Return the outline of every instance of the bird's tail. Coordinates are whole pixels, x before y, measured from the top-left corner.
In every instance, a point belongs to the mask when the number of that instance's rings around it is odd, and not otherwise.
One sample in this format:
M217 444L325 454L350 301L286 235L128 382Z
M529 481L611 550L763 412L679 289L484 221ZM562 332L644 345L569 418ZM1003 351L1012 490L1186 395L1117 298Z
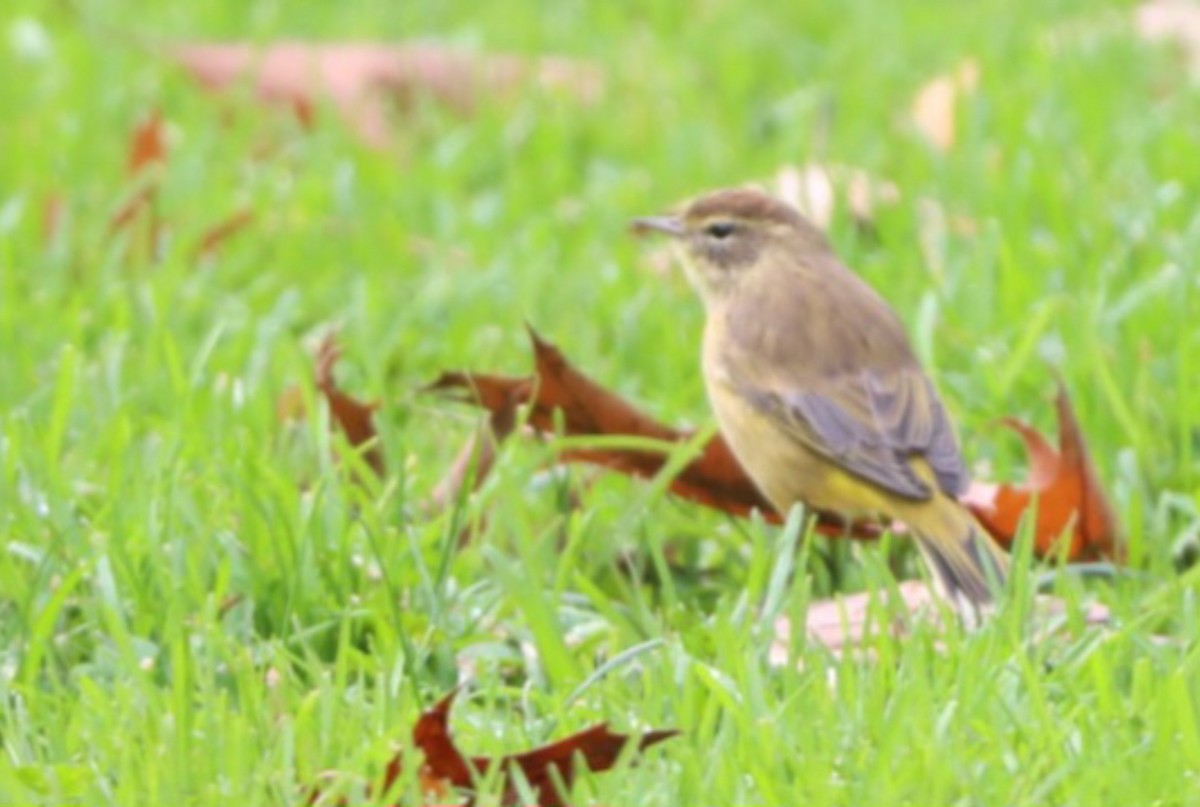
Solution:
M905 520L916 537L919 548L937 584L951 601L977 607L994 602L996 592L1006 583L1009 565L1008 556L990 537L966 508L950 497L939 495L936 499L917 508Z

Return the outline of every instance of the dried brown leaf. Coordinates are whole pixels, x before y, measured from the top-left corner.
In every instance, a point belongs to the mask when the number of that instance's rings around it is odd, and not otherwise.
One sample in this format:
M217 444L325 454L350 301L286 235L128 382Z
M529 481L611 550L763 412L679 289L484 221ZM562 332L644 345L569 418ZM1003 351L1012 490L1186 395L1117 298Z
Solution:
M1134 14L1134 28L1138 35L1149 42L1166 42L1174 44L1182 51L1193 78L1200 77L1200 4L1191 0L1147 0L1136 7Z
M252 211L246 209L242 209L223 219L204 231L192 249L192 259L211 258L224 243L239 232L246 228L253 222L255 217Z
M44 197L42 202L40 223L41 243L45 246L51 246L58 238L62 231L67 212L67 206L64 196L59 193L53 193Z
M137 183L135 189L110 217L108 230L110 235L126 229L134 230L136 224L140 224L145 235L146 254L152 257L156 256L163 228L156 209L162 168L167 164L168 152L165 124L159 112L154 111L136 125L130 135L127 150L126 167L127 175ZM132 238L130 242L130 249L138 239Z
M1009 546L1017 532L1022 517L1036 501L1037 516L1034 532L1034 549L1040 557L1056 556L1062 550L1068 560L1120 559L1119 524L1096 471L1067 393L1061 384L1055 401L1059 425L1059 443L1056 449L1039 433L1023 422L1010 418L1002 420L1001 424L1017 432L1024 442L1029 458L1029 473L1024 483L1012 485L1005 484L976 487L967 500L976 517L1002 545Z
M921 87L910 108L910 116L917 130L939 151L947 151L954 146L957 138L957 106L962 98L973 93L978 86L980 70L977 62L973 59L966 59L949 72L936 76Z
M366 42L325 43L286 41L260 48L248 43L194 43L178 45L168 52L202 87L218 92L245 82L261 101L290 108L305 125L312 125L314 107L328 101L352 130L370 146L384 147L390 139L388 115L391 108L406 109L422 98L429 98L467 115L481 100L528 87L562 90L589 103L602 91L603 73L594 65L563 58L526 59L514 56L474 53L432 44L386 44Z
M436 513L445 510L461 496L465 486L469 483L473 491L482 484L490 473L496 458L499 444L509 436L515 426L518 402L511 399L492 411L463 445L444 477L436 485L430 498L429 510Z
M385 472L385 465L374 422L374 413L378 408L378 402L363 402L341 391L336 384L333 371L341 353L335 334L331 333L319 344L316 361L316 385L326 398L334 421L341 429L351 446L357 449L365 447L364 458L368 465L381 477Z
M527 422L539 434L554 435L559 417L568 436L620 435L648 438L668 443L680 443L692 439L694 432L665 426L574 368L556 347L531 331L536 373L530 377L512 377L461 372L446 372L427 387L480 406L494 413L513 402L529 407ZM722 437L718 433L703 446L698 457L686 465L669 486L675 495L744 517L757 510L769 521L780 522L780 517L746 475ZM664 468L667 454L660 451L609 448L595 449L574 448L561 452L562 461L595 464L641 478L652 478ZM833 536L877 537L879 528L864 523L848 529L837 516L824 516L817 528Z
M1073 529L1066 556L1073 561L1120 555L1116 548L1117 523L1094 469L1064 390L1057 401L1061 444L1055 453L1029 427L1019 426L1031 452L1031 477L1021 486L975 483L962 500L1005 548L1012 545L1020 520L1036 496L1040 502L1034 547L1039 556L1052 555L1065 528ZM538 434L553 434L560 423L567 435L623 435L676 443L690 439L695 432L665 426L574 368L557 348L531 332L536 368L532 377L515 377L459 372L444 373L429 387L497 413L514 404L529 406L528 423ZM707 441L699 456L683 468L669 488L676 495L741 517L758 510L767 520L779 523L780 515L765 501L719 434ZM663 471L667 456L659 451L605 448L572 448L559 453L563 461L590 463L647 479ZM817 530L833 537L872 538L881 534L879 525L859 522L847 528L835 514L818 514Z
M322 338L315 352L315 385L329 407L332 421L353 448L363 450L363 458L376 474L384 476L385 464L374 423L374 414L379 406L377 402L363 402L343 392L336 383L333 370L341 354L335 332L331 331ZM302 393L298 387L290 386L281 393L276 403L276 415L281 422L300 420L306 416Z
M136 125L130 137L127 160L127 172L130 177L137 177L154 165L165 165L168 157L168 147L164 120L156 109Z
M610 731L606 724L600 724L553 743L524 752L494 759L487 757L466 757L457 747L449 733L449 710L458 692L454 690L421 716L414 728L413 741L425 754L425 774L429 779L443 780L460 789L469 789L494 766L499 766L505 783L503 804L517 805L519 796L513 773L518 769L536 794L538 807L561 807L564 803L557 782L569 789L575 777L578 762L589 771L601 772L612 768L623 749L635 739ZM642 751L678 734L676 730L659 730L645 733L636 739L638 751Z
M494 768L498 768L504 785L502 804L511 806L519 803L516 775L517 770L536 795L538 807L564 807L560 785L569 790L580 765L591 772L601 772L611 769L626 746L635 743L639 753L680 733L674 730L649 731L636 738L610 731L605 723L599 724L558 741L524 752L495 758L464 755L458 748L449 731L449 712L458 693L456 688L418 718L413 729L413 743L426 757L420 771L421 790L447 799L449 787L472 792L477 781ZM389 762L379 784L379 792L385 793L392 788L402 772L404 760L398 752ZM320 800L326 788L322 781L310 790L306 803L312 805Z
M806 612L805 633L807 641L823 647L836 656L857 649L882 632L895 636L906 635L918 620L937 624L945 602L923 582L911 580L898 583L895 592L900 599L894 603L892 591L862 592L813 602ZM784 615L775 620L775 640L770 651L770 661L776 665L788 663L792 632L791 620ZM1043 618L1061 613L1065 607L1064 602L1054 597L1038 596L1038 614ZM1102 625L1109 621L1109 612L1103 605L1093 604L1087 607L1084 617L1087 624ZM880 615L886 615L886 621L881 625Z
M811 162L800 165L786 165L779 169L769 186L769 191L798 210L823 230L829 230L840 209L848 213L859 227L869 227L873 225L876 212L880 207L897 203L901 197L895 184L854 166Z

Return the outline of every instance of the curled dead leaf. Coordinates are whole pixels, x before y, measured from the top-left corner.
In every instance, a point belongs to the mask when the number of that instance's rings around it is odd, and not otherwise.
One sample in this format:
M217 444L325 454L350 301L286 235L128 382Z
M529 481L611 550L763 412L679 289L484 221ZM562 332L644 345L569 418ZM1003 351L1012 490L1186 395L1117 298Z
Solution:
M667 427L579 371L568 362L559 349L530 330L535 366L532 377L514 377L464 372L446 372L425 388L429 391L442 392L495 413L512 402L528 406L527 423L537 434L554 435L559 419L567 436L619 435L646 438L676 445L694 438L694 430ZM721 435L714 435L672 481L669 489L676 495L736 515L747 516L756 511L777 524L781 519L742 469ZM562 461L590 463L641 478L652 478L662 470L668 458L665 451L625 448L570 448L559 453ZM833 536L876 537L879 529L866 523L847 528L837 516L823 516L817 528Z
M385 474L385 462L374 424L374 414L379 406L378 402L363 402L343 392L337 385L334 375L334 368L341 355L335 332L331 331L320 340L315 352L315 385L329 407L333 424L341 430L350 446L363 452L363 459L378 476ZM282 422L299 420L305 416L303 398L298 387L287 387L279 397L276 404L277 417Z
M333 370L342 352L332 332L319 344L316 361L316 385L325 397L334 420L346 437L351 446L357 449L365 448L363 458L377 475L382 476L385 472L385 464L374 423L374 413L378 408L378 402L362 402L341 391L335 381Z
M876 211L879 207L897 203L900 198L899 190L895 184L854 166L810 162L802 165L786 165L779 169L768 189L780 199L792 205L823 230L829 230L840 207L848 212L859 227L869 227L873 224Z
M1021 518L1036 497L1041 503L1035 533L1035 552L1042 557L1054 554L1062 531L1071 526L1073 536L1066 548L1068 560L1083 560L1116 555L1117 523L1094 469L1065 391L1061 391L1057 404L1060 424L1060 444L1058 452L1047 452L1044 441L1032 442L1035 432L1024 427L1032 458L1033 476L1023 485L975 484L962 499L984 526L1004 547L1011 547ZM527 406L527 424L539 435L553 435L560 425L567 436L610 435L641 437L676 444L692 439L694 431L664 425L574 368L557 348L531 331L535 367L532 376L518 377L447 371L426 388L479 406L496 415L513 406ZM778 523L781 519L750 480L720 435L715 435L669 484L672 494L740 517L759 511L766 520ZM641 478L651 478L661 472L667 460L665 451L605 447L565 449L558 454L561 461L590 463ZM880 525L858 522L847 527L836 514L818 514L817 530L832 537L873 538L881 533Z
M247 209L241 209L223 219L204 231L193 248L192 253L193 259L211 258L223 244L239 232L248 227L254 220L254 213Z
M562 91L587 103L594 101L602 90L605 77L597 66L565 58L525 59L517 56L475 53L433 44L390 44L366 42L322 43L285 40L262 48L249 43L184 43L168 49L168 56L184 68L203 88L219 92L245 82L261 101L291 109L304 124L311 125L316 107L327 101L364 142L377 148L387 145L390 136L388 116L390 108L407 108L426 97L467 115L484 98L491 98L528 87Z
M1029 459L1029 472L1023 484L978 486L967 497L967 503L981 523L1002 545L1011 546L1022 518L1036 502L1036 521L1033 534L1035 552L1040 557L1055 557L1061 550L1069 560L1121 559L1121 550L1118 544L1119 524L1098 477L1066 390L1060 383L1055 403L1059 427L1059 442L1056 449L1039 433L1023 422L1013 418L1005 418L999 423L1017 432L1024 442Z
M801 166L784 166L776 175L774 184L777 196L793 206L823 230L828 230L833 220L836 200L833 183L827 167L813 163L809 163Z
M614 765L623 749L635 740L628 736L612 732L602 723L553 743L524 752L493 759L486 757L466 757L457 748L449 732L449 711L458 692L453 690L417 720L413 733L413 743L425 753L425 768L430 778L444 780L461 789L468 789L493 766L499 766L505 783L503 804L516 804L519 796L513 775L518 769L536 794L538 807L561 807L564 803L555 780L569 790L574 779L577 763L594 772L606 771ZM645 733L635 741L639 752L679 734L674 730L658 730Z
M1200 4L1191 0L1147 0L1138 5L1134 12L1134 28L1138 35L1149 42L1165 42L1175 44L1183 53L1193 78L1200 77Z
M473 491L479 488L489 475L496 460L500 443L508 437L516 426L518 402L514 399L510 399L497 406L479 425L474 433L467 439L445 474L435 487L431 495L427 509L432 513L444 511L460 498L466 489ZM470 537L470 528L464 528L464 532L459 536L459 543L464 544Z
M419 717L413 728L413 743L425 756L420 773L422 789L445 797L448 787L469 791L492 769L499 769L503 785L502 805L515 805L519 803L516 775L518 770L536 796L538 807L564 807L564 795L558 785L569 790L580 767L597 773L613 768L626 746L635 745L639 753L680 733L675 730L653 730L636 737L612 732L603 722L558 741L523 752L496 758L464 755L458 748L449 730L449 712L458 693L457 689L450 692ZM402 756L398 754L389 761L380 785L380 792L386 792L392 788L402 771ZM307 804L314 804L321 798L323 788L320 784L311 790Z
M910 110L910 117L917 130L938 150L945 152L954 147L957 137L957 112L959 101L975 91L979 82L980 71L978 63L973 59L966 59L958 64L952 71L935 77L922 86L913 100Z
M41 207L40 226L41 242L43 246L51 246L57 241L67 218L67 206L64 196L59 193L52 193L43 198Z
M157 194L157 186L152 184L144 184L116 210L110 219L109 226L110 233L114 233L128 227L141 216L144 211L150 208Z
M917 620L938 624L945 602L922 581L911 580L898 583L894 591L860 592L811 603L806 613L805 634L807 642L821 646L837 657L847 652L855 651L879 634L903 636L912 630ZM787 616L776 617L774 625L775 639L769 653L771 663L777 665L788 663L792 641L792 623ZM1035 616L1044 621L1063 612L1067 605L1061 599L1038 595ZM1110 621L1108 609L1099 604L1089 604L1082 615L1088 625L1104 625Z
M130 137L127 160L127 174L135 178L154 165L163 165L167 162L168 150L165 123L159 111L155 110L136 125Z
M158 256L163 227L157 208L157 203L162 171L168 160L168 151L165 124L157 109L136 125L130 135L127 149L126 172L136 186L109 219L109 235L128 229L133 232L129 245L131 252L141 239L135 237L144 234L145 254L152 258Z

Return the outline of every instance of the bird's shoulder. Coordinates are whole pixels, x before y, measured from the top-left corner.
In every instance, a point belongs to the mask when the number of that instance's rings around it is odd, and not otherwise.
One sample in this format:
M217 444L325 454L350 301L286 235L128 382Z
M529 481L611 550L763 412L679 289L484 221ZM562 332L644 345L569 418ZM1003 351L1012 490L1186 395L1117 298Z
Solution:
M756 277L749 277L720 313L726 359L739 365L752 364L790 384L808 384L820 387L830 380L868 370L882 373L919 367L901 320L883 298L865 281L831 255L814 266L765 272Z

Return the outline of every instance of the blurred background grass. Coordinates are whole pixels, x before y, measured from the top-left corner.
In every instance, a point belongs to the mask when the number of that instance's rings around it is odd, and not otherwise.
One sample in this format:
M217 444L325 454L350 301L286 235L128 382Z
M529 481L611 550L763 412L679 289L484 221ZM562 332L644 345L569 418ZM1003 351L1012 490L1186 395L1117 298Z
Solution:
M1194 653L1148 645L1151 628L1189 637L1195 625L1193 582L1172 577L1174 545L1200 531L1197 279L1190 266L1200 244L1195 124L1199 95L1178 51L1138 40L1130 6L1079 2L615 3L55 3L12 0L0 17L0 605L1 785L9 803L295 803L298 784L333 766L350 779L378 769L422 704L474 670L480 694L455 724L470 745L501 753L604 718L624 728L679 724L686 733L637 769L583 784L578 803L1003 803L1179 800L1196 765ZM527 320L589 373L669 422L708 422L697 362L701 309L678 274L660 274L625 225L708 188L773 177L783 165L853 164L896 185L900 202L879 208L868 233L839 208L831 234L839 249L900 311L956 416L969 460L996 479L1019 478L1024 460L1014 439L989 424L1013 414L1051 430L1052 367L1063 375L1144 577L1110 594L1124 625L1108 643L1081 639L1048 674L1024 651L1016 618L937 657L931 634L875 648L900 666L842 664L829 688L820 651L798 647L799 671L766 666L770 632L755 616L782 551L774 530L703 513L622 479L600 478L572 505L577 479L537 476L548 455L514 443L480 496L437 519L420 507L473 425L473 414L414 392L447 366L525 372ZM372 151L326 106L306 133L288 115L205 95L158 48L186 40L275 42L282 39L438 41L469 50L586 59L605 74L605 92L591 105L550 91L486 100L468 117L428 103L395 112L390 147ZM302 427L277 423L279 393L312 375L305 342L332 323L341 327L343 388L376 399L389 476L360 490L334 461L319 407ZM157 261L108 227L129 187L124 164L130 130L154 109L167 120L171 149L157 208L171 232ZM979 87L958 103L958 143L943 154L914 130L907 109L923 84L970 58L979 65ZM864 585L878 556L843 544L817 544L843 579L812 562L814 593ZM188 247L213 222L246 207L256 220L199 266ZM948 233L931 266L922 199L974 225ZM604 660L649 639L663 642L569 699ZM54 239L43 238L43 208L57 196L66 214ZM785 611L800 619L809 590L800 584L784 595ZM478 525L470 546L455 549L459 526Z

